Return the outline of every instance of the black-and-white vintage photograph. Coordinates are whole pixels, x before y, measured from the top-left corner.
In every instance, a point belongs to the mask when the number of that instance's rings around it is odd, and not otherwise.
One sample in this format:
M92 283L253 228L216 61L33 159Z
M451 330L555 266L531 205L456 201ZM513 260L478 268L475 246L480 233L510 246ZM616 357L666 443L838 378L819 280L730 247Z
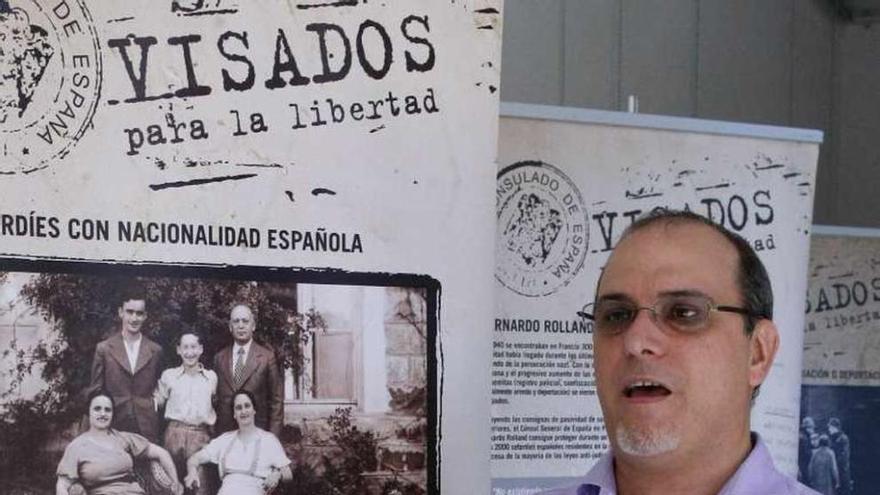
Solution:
M343 494L408 495L436 493L437 423L436 311L439 285L429 277L255 268L139 265L2 260L0 283L0 492L16 494L286 494Z

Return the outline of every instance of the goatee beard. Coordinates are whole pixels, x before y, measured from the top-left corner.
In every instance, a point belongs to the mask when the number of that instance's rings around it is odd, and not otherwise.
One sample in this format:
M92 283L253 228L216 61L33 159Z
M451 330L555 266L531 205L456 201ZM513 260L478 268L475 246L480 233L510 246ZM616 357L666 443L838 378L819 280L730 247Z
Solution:
M680 442L680 438L672 432L663 430L659 428L629 428L622 424L617 426L615 430L617 443L617 446L623 453L634 456L650 456L657 455L671 451L677 448Z

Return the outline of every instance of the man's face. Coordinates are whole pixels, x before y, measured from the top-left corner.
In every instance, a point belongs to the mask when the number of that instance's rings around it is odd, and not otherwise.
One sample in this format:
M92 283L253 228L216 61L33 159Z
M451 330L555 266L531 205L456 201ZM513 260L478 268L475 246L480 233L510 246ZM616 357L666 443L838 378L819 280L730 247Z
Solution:
M255 323L252 312L247 306L236 306L232 311L230 317L230 331L236 343L244 345L250 341L253 335L255 328Z
M801 428L807 431L811 432L815 429L815 425L814 420L810 417L804 417L802 420L801 424Z
M692 455L741 440L748 432L751 388L763 380L766 369L754 370L752 340L745 334L743 316L725 312L710 312L706 326L698 332L686 334L660 327L652 318L650 311L639 311L631 325L621 333L612 335L595 332L593 338L598 392L608 433L616 455L642 458L666 453ZM631 234L619 243L606 265L596 298L622 298L640 307L651 307L660 296L682 291L705 295L718 305L743 306L736 280L738 257L736 250L723 236L704 225L685 222L668 223L662 220Z
M177 353L181 358L184 366L189 367L196 366L203 352L203 348L196 336L191 334L183 334L177 347Z
M141 300L129 300L124 302L122 306L118 309L118 314L122 324L122 331L133 335L139 333L147 315L145 307L145 301Z

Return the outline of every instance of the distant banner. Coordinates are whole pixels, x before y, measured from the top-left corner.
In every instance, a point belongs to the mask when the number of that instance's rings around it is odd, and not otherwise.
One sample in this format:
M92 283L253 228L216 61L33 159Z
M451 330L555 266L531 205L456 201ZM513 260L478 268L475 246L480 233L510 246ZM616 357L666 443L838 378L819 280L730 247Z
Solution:
M848 237L817 235L812 240L806 307L798 471L801 481L823 493L846 495L874 494L880 481L876 466L880 448L880 432L877 427L877 419L880 415L880 293L880 238Z
M775 292L775 320L781 331L781 349L753 412L753 428L762 434L781 469L795 472L803 298L817 151L816 143L703 133L698 130L653 129L635 116L624 116L614 125L573 121L543 120L525 117L502 117L496 196L498 222L496 246L497 308L492 373L492 470L494 495L525 495L543 488L567 484L585 472L609 446L596 393L592 364L592 325L575 314L593 301L597 277L621 232L640 215L658 206L689 210L707 217L746 237L769 269Z

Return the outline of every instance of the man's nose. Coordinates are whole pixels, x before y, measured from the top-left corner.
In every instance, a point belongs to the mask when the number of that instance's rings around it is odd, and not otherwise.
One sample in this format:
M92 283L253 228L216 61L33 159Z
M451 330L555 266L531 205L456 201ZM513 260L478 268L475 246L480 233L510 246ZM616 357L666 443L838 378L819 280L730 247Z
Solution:
M634 356L661 356L665 354L666 350L666 342L667 336L657 321L653 309L649 308L640 308L630 326L623 332L624 346L627 354Z

